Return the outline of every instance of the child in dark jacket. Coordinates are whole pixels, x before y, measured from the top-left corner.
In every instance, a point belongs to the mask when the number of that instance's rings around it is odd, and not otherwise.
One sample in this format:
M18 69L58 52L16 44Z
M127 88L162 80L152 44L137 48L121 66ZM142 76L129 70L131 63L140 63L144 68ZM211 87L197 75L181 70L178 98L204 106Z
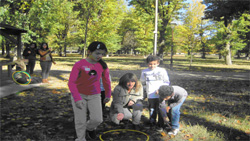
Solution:
M175 135L178 133L179 129L180 110L181 107L185 100L188 95L187 91L183 88L178 86L170 86L164 85L159 88L159 99L160 103L159 108L160 108L160 112L164 118L165 120L167 116L168 116L170 123L172 127L170 132L167 133L170 135ZM168 106L166 106L165 101L165 100L168 101Z

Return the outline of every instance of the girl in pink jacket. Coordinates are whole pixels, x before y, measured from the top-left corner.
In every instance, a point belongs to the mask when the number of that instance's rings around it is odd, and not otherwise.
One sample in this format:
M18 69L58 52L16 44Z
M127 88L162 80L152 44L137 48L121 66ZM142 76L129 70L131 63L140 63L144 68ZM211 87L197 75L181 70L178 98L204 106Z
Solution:
M107 64L101 58L107 53L107 49L104 43L100 42L92 42L88 47L88 57L79 61L75 63L70 74L68 85L72 95L72 104L74 112L75 123L75 127L77 135L76 141L85 141L86 134L89 138L94 139L96 138L96 133L95 131L97 127L103 121L102 116L103 118L102 112L101 99L100 78L102 78L103 85L105 89L105 97L104 102L109 102L111 95L111 83L109 77L109 70ZM87 122L87 111L89 111L89 119Z

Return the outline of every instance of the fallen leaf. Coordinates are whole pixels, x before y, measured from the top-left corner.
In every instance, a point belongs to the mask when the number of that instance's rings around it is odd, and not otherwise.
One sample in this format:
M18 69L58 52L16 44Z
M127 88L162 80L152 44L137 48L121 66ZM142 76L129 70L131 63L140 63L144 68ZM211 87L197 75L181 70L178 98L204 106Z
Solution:
M161 134L164 138L166 135L166 133L165 132L161 132Z
M199 140L205 140L207 138L205 137L200 137Z
M193 134L186 134L185 136L184 134L184 139L187 140L193 137Z
M118 132L114 132L111 134L121 134Z

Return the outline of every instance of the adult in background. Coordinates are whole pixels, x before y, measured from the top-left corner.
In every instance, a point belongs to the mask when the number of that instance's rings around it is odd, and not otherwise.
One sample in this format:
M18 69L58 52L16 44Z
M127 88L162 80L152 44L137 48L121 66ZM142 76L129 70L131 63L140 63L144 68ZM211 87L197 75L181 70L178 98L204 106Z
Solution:
M111 121L117 125L119 125L121 120L127 119L126 120L132 119L133 127L134 129L139 130L140 128L140 123L143 107L143 102L142 104L143 96L143 89L142 84L138 80L135 74L131 73L127 73L121 77L119 81L119 83L114 89L113 94L112 92L113 100L110 109L110 115ZM128 109L133 109L133 113L130 113L132 112Z
M28 59L28 64L26 66L26 72L27 72L31 75L33 74L36 62L37 47L35 43L31 43L29 47L26 47L24 51L23 50L23 55L25 59Z
M49 75L49 72L51 68L53 62L53 64L56 64L51 54L51 49L49 48L47 43L42 43L40 49L39 48L38 52L40 56L40 63L42 71L42 83L49 83L48 79Z

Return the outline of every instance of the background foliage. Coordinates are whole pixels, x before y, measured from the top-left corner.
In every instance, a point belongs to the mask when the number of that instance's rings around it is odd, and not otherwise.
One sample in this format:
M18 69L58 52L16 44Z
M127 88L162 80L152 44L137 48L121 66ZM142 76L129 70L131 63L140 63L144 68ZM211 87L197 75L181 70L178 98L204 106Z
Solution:
M135 0L42 0L7 0L1 1L0 8L0 22L14 26L29 31L21 37L25 46L33 41L39 45L43 42L48 42L50 47L57 51L60 56L66 56L67 51L75 50L84 57L87 45L91 42L97 40L104 42L108 47L110 55L117 54L137 54L148 55L153 53L154 36L155 0L145 0L141 1ZM205 58L207 54L219 53L224 58L226 64L231 65L232 63L231 59L236 53L245 53L248 58L250 43L250 34L249 30L250 24L249 12L250 2L246 1L214 0L213 1L207 0L189 0L188 3L184 0L160 0L158 11L158 46L157 55L161 56L169 54L173 44L174 53L185 53L189 56L190 64L192 63L192 54L201 53L201 57ZM2 47L5 47L5 38L0 37ZM178 24L173 28L173 23Z

